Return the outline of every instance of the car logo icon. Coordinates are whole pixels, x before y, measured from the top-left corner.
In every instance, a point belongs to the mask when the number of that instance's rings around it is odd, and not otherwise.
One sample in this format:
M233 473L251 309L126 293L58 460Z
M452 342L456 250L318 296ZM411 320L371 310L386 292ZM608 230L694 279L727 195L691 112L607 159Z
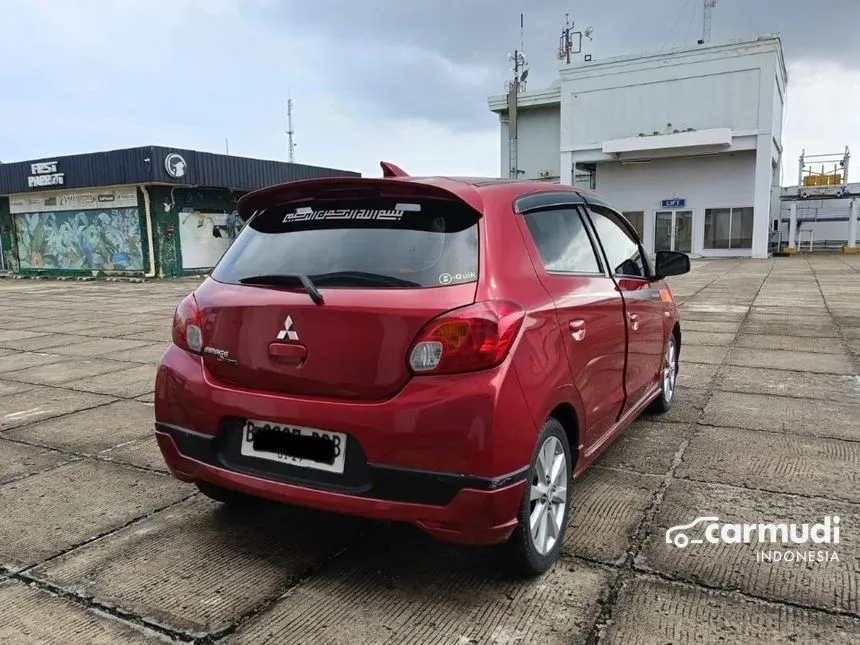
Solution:
M291 317L292 316L288 316L284 322L284 328L278 332L277 337L278 340L282 340L287 339L293 341L298 341L299 337L298 333L292 329L293 323Z
M697 517L693 522L683 525L674 526L667 529L665 538L666 544L674 544L675 547L682 549L691 544L702 544L704 540L697 538L691 539L684 531L704 522L715 522L719 521L719 517L707 516L702 517Z

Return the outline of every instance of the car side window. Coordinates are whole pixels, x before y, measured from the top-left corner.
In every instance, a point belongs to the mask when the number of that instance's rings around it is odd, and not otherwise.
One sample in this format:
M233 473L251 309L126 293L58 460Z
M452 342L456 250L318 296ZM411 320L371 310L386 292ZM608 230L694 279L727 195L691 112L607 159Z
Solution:
M525 214L524 218L530 234L538 250L544 268L549 273L603 274L603 270L590 236L579 211L575 208L563 208Z
M648 278L648 270L644 255L635 234L628 230L619 216L610 209L594 205L589 208L589 214L598 237L600 241L610 267L614 275L642 278Z

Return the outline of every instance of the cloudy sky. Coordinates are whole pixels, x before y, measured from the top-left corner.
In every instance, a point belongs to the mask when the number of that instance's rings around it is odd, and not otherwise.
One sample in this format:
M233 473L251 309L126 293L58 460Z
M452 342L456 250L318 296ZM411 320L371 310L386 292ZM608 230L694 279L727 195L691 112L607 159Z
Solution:
M501 93L508 74L507 53L519 44L519 13L525 13L525 48L531 63L529 89L538 89L554 81L557 63L554 54L565 12L574 8L577 27L594 26L594 41L585 46L595 59L693 44L701 33L702 0L243 0L0 0L0 161L10 161L151 144L223 152L228 138L230 154L286 160L286 97L293 95L298 162L350 169L378 177L380 159L392 160L414 174L435 173L499 175L498 119L487 108L487 95ZM712 41L781 32L790 76L785 140L786 184L793 180L801 147L812 153L840 152L846 144L855 149L856 176L860 177L860 0L719 0L713 15Z

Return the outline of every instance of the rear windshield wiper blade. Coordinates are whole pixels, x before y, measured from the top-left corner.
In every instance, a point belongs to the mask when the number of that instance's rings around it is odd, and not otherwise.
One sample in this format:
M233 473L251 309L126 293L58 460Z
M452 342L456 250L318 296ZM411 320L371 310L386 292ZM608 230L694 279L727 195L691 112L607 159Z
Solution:
M419 283L388 275L368 272L356 271L342 271L319 274L311 276L314 281L319 284L334 284L357 285L379 286L390 287L421 287Z
M242 284L255 285L292 285L301 284L314 302L319 305L325 303L322 295L309 277L303 274L271 274L269 275L260 275L243 278L238 281Z

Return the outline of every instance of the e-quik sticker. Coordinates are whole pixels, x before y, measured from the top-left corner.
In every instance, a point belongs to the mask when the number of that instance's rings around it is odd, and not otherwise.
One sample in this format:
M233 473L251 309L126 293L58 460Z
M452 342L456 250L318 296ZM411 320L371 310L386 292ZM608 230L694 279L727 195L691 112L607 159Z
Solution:
M475 280L478 275L474 272L466 272L464 273L441 273L438 279L440 284L445 285L451 284L455 282L459 282Z

